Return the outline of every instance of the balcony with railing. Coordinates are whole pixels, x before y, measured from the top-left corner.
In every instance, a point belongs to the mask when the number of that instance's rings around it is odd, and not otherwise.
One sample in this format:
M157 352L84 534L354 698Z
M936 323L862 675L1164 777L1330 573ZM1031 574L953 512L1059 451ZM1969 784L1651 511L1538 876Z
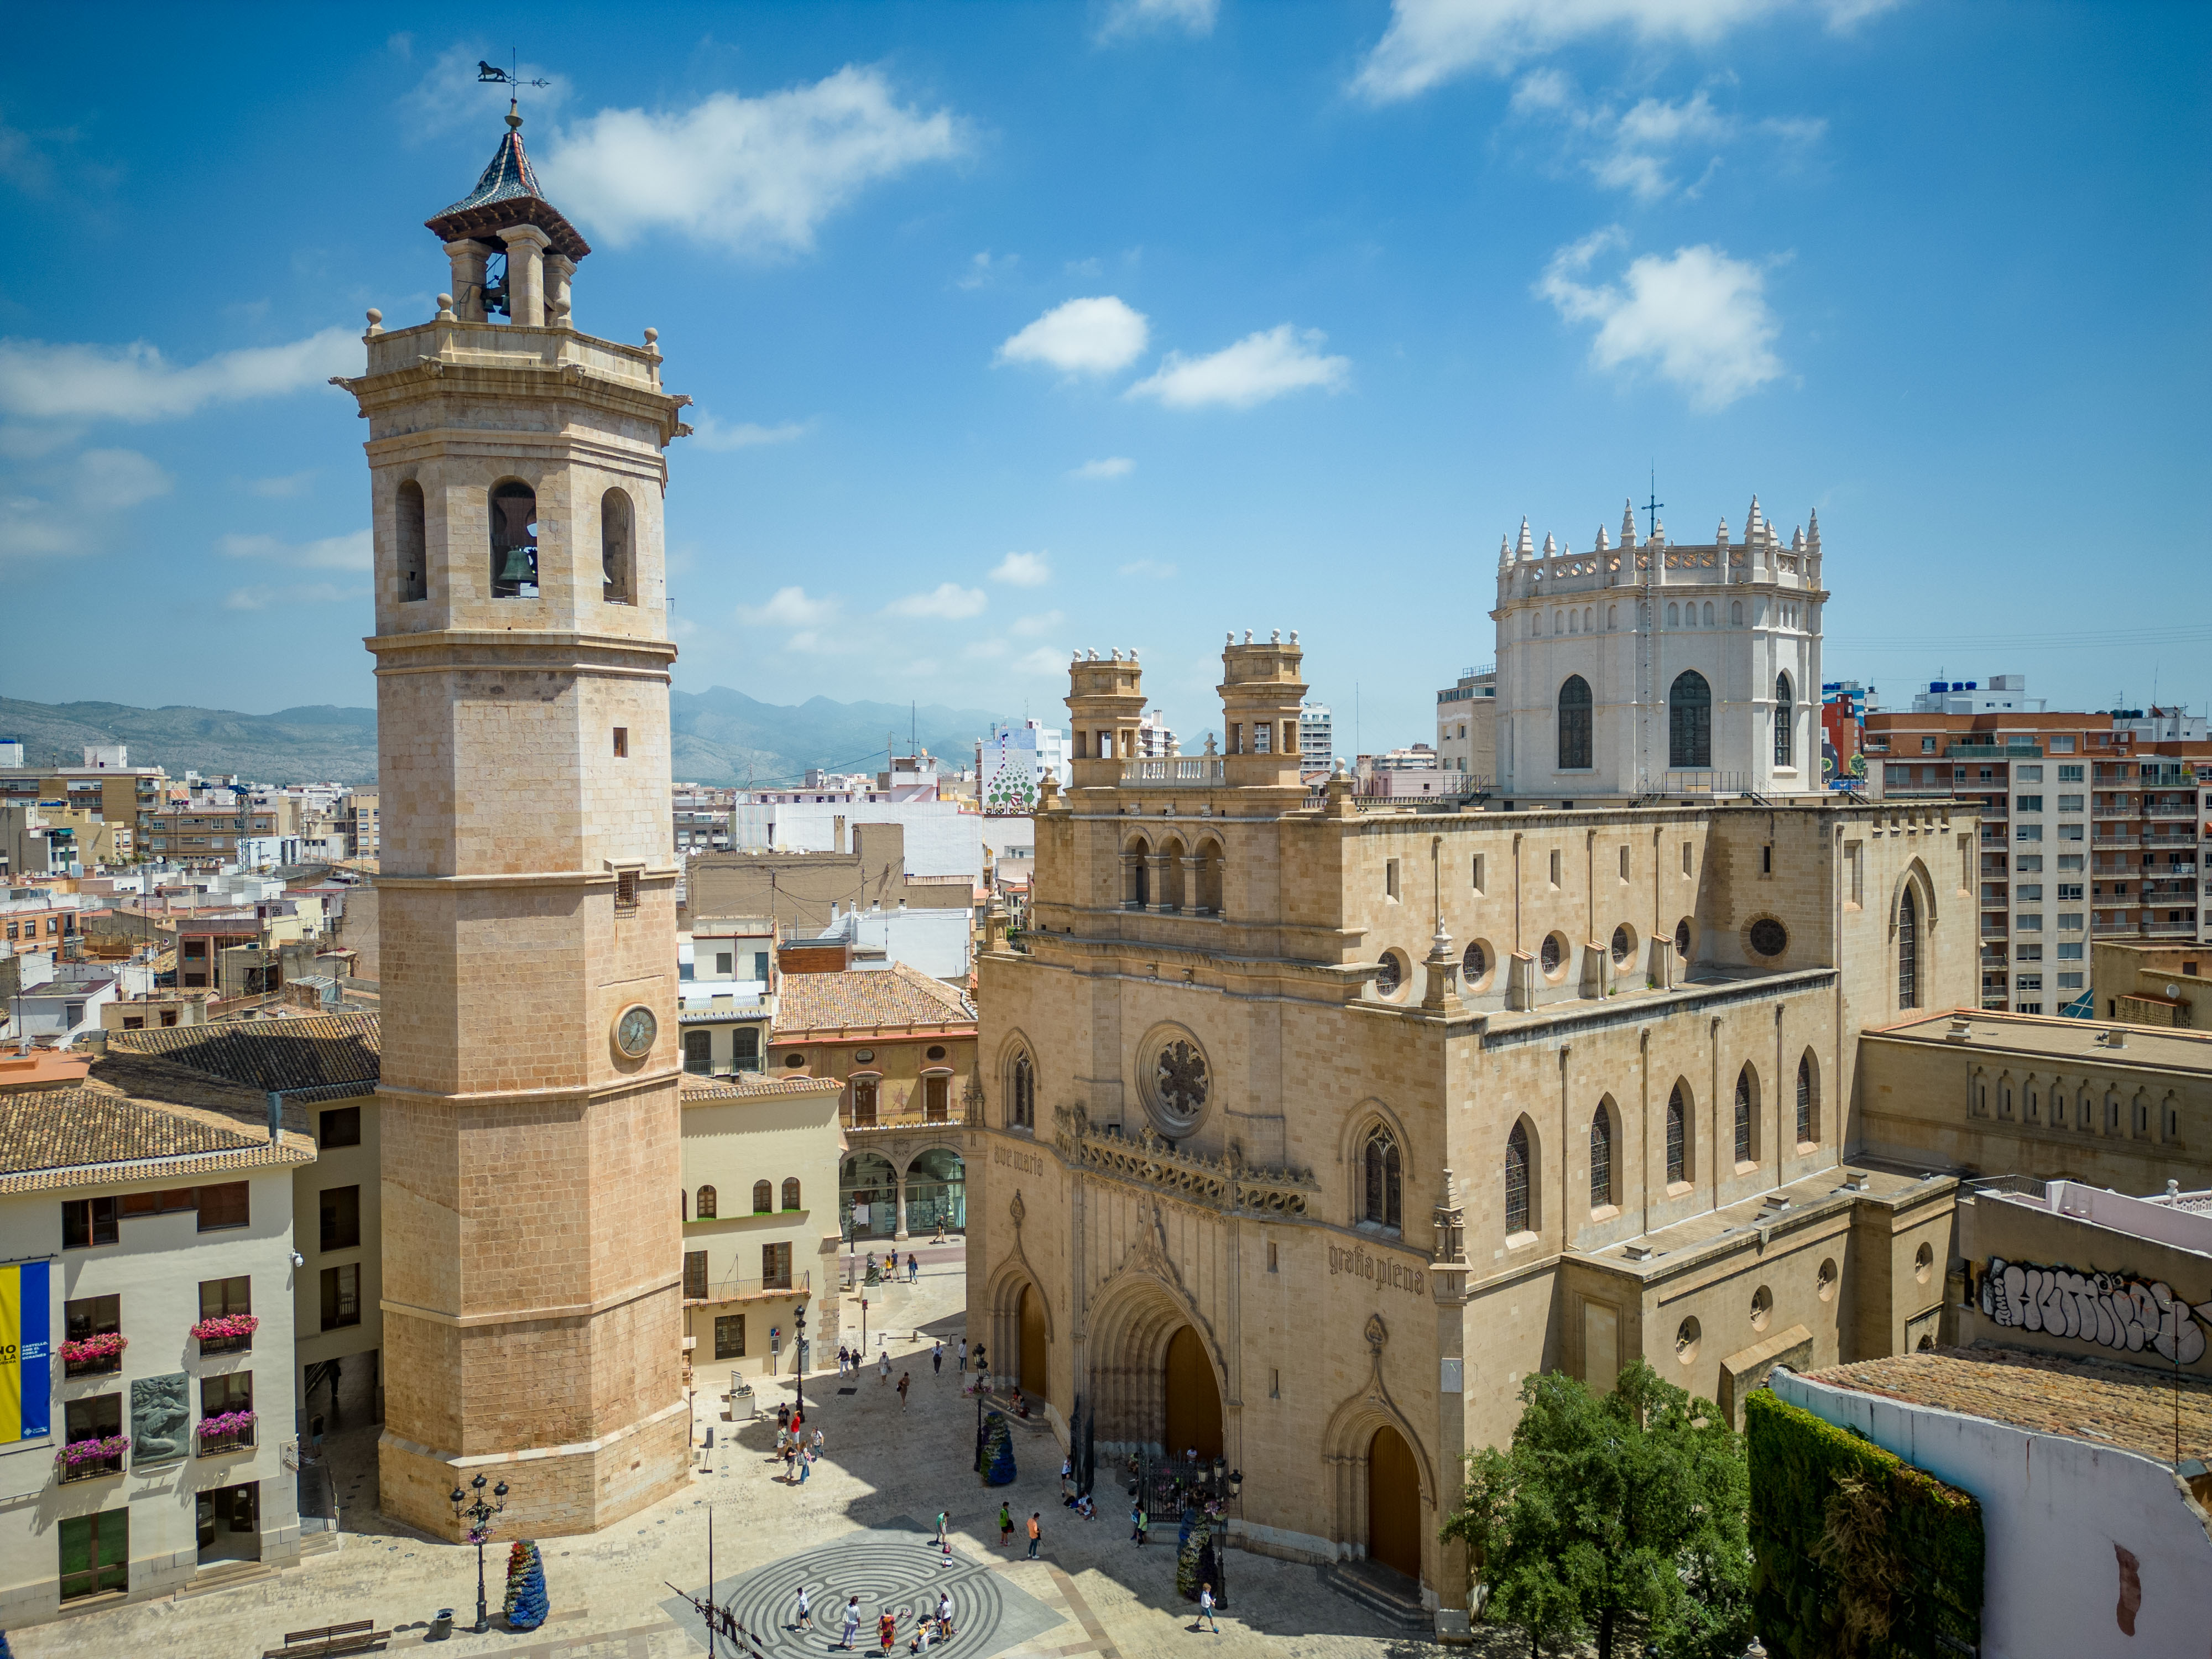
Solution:
M256 1443L256 1413L247 1409L226 1412L204 1419L198 1426L198 1456L204 1458L217 1456L252 1449Z
M699 1279L687 1276L684 1299L686 1306L740 1303L768 1298L788 1299L811 1295L811 1270L799 1270L775 1275L744 1277L733 1273L717 1279Z
M72 1381L117 1375L122 1370L124 1351L128 1346L129 1339L114 1331L66 1340L60 1345L59 1352L64 1364L64 1380Z
M1225 777L1224 762L1219 757L1168 757L1126 761L1121 769L1121 784L1125 787L1209 787L1222 786Z
M1947 757L1961 760L1984 760L2039 759L2044 757L2044 746L2036 741L2008 739L2001 743L1964 739L1948 742L1943 751Z
M81 1439L65 1443L55 1455L57 1482L66 1484L122 1474L130 1442L129 1437L118 1433Z

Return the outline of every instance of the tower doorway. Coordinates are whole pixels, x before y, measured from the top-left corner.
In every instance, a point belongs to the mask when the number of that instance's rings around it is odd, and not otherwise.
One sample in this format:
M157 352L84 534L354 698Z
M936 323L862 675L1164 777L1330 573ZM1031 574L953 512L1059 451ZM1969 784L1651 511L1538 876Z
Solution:
M1421 1576L1421 1540L1419 1472L1413 1455L1401 1433L1388 1425L1376 1430L1369 1447L1368 1495L1368 1556L1374 1562L1398 1571L1418 1583Z
M1168 1345L1165 1364L1165 1434L1164 1449L1170 1457L1178 1457L1194 1447L1203 1462L1224 1455L1220 1396L1212 1366L1201 1339L1190 1326L1179 1327Z
M1019 1307L1018 1384L1024 1394L1042 1401L1048 1396L1048 1341L1041 1291L1032 1285L1023 1288Z

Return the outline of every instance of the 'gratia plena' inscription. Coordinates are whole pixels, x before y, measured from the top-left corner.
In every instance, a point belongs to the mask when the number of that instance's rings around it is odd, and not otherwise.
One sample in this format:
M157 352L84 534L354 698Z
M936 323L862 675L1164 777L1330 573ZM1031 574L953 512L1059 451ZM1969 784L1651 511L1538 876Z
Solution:
M1373 1283L1380 1289L1398 1288L1417 1296L1425 1292L1425 1273L1422 1269L1398 1260L1371 1254L1360 1247L1345 1248L1332 1244L1328 1248L1329 1273L1334 1276L1342 1274Z

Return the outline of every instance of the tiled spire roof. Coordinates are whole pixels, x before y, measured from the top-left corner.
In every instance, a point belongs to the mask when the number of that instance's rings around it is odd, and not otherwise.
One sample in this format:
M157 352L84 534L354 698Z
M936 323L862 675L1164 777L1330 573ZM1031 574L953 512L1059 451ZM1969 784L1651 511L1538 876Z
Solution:
M545 232L550 240L552 251L579 260L592 251L582 237L544 198L520 135L520 117L510 112L507 131L471 191L425 223L444 240L490 237L497 228L530 223Z

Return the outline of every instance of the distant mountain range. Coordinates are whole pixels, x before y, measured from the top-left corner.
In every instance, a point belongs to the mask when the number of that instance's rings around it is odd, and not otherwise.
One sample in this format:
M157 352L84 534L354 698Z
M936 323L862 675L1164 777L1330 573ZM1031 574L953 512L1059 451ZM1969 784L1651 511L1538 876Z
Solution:
M372 708L304 705L263 715L179 705L149 709L98 701L52 704L0 697L0 737L22 740L27 763L77 765L84 744L125 743L132 765L161 765L174 778L191 769L207 775L237 774L258 782L372 782L376 775L376 715ZM913 732L925 748L954 765L972 757L972 745L1000 715L933 705L911 709L876 702L842 703L819 696L795 707L764 703L726 687L697 693L672 691L673 772L678 780L723 784L796 782L811 766L842 771L875 771L883 764L887 734L903 753Z

